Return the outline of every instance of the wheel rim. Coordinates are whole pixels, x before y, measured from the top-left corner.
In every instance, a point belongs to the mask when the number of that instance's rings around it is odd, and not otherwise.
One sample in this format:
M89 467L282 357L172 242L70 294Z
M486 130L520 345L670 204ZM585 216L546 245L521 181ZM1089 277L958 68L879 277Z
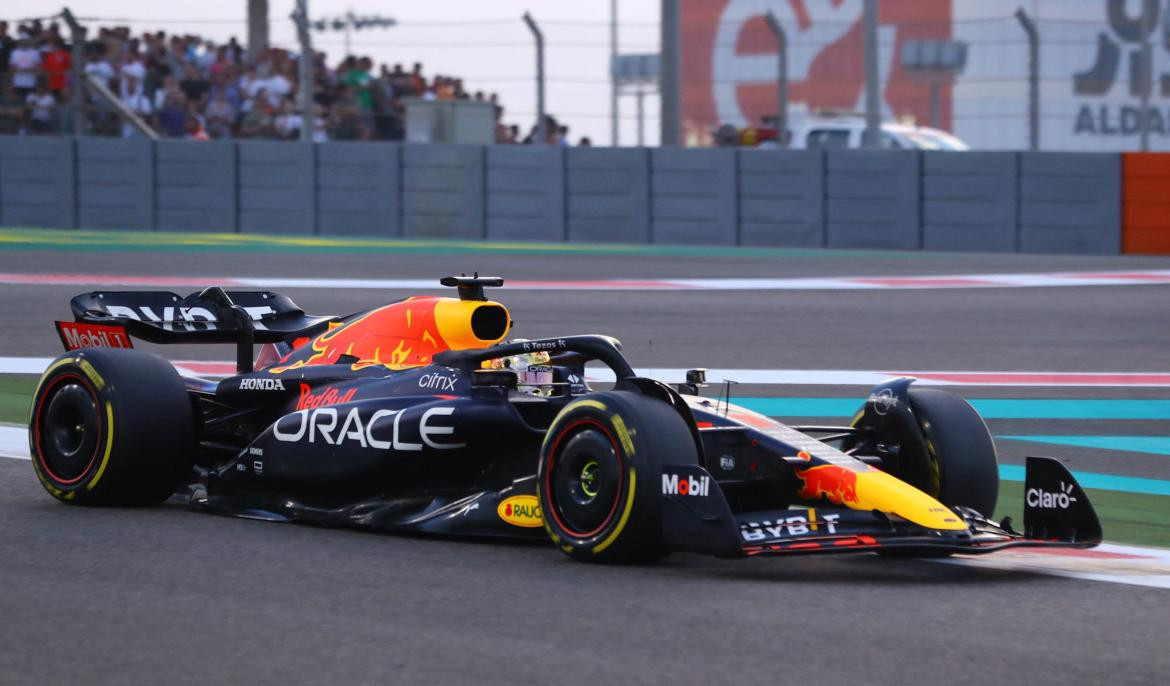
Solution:
M616 443L604 426L594 420L581 420L562 430L552 448L546 481L551 506L550 513L563 532L577 538L589 538L603 531L614 518L623 485L622 459Z
M48 476L62 485L74 484L89 472L96 460L102 427L96 397L80 378L74 375L61 375L42 398L36 422L36 434L39 462Z

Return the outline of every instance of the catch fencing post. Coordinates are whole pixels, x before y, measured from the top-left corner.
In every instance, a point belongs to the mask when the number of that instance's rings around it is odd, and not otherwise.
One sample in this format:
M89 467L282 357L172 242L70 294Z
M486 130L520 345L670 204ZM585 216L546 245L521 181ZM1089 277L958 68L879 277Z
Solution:
M1029 46L1028 71L1028 128L1029 150L1036 152L1039 148L1039 37L1036 25L1021 6L1016 11L1015 15L1027 35Z
M777 40L778 48L777 110L776 125L778 133L778 141L781 147L788 147L788 119L787 115L788 103L787 50L786 34L772 11L768 10L765 16L768 25Z
M302 121L300 129L300 141L312 143L316 120L313 104L314 87L313 64L315 57L311 43L308 18L308 0L297 0L296 6L291 16L296 26L300 52L298 98L302 116Z
M71 51L71 80L70 103L73 129L72 133L76 138L84 135L85 118L84 113L84 56L86 29L77 22L73 14L68 8L64 8L61 13L62 17L70 29Z
M611 96L611 146L616 148L619 144L619 91L617 78L614 69L618 54L618 9L617 0L610 0L610 74Z
M863 147L876 148L880 146L881 117L879 93L879 76L878 61L877 0L864 0L864 64L865 86L865 112L866 126Z
M1151 7L1143 2L1141 20L1141 42L1139 56L1140 64L1139 71L1141 80L1139 88L1139 120L1140 150L1144 152L1149 152L1149 97L1152 86L1152 56L1150 42L1150 33L1152 32L1154 15L1158 12L1158 2Z
M536 46L536 81L537 115L538 119L535 144L546 144L547 138L545 107L544 45L543 34L529 13L525 12L523 16L523 20L534 35Z

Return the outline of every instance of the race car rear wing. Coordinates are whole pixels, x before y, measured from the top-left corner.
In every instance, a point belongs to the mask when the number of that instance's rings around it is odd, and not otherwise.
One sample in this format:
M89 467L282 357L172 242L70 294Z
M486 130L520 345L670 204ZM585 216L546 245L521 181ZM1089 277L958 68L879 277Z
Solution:
M193 343L234 343L237 348L237 367L240 373L252 371L253 343L280 343L315 334L325 329L337 317L308 315L288 297L268 291L226 291L219 287L211 287L184 297L171 292L95 291L76 296L69 302L75 321L102 327L116 336L118 329L133 337L158 344ZM84 347L69 339L70 331L68 323L58 322L58 328L66 348Z

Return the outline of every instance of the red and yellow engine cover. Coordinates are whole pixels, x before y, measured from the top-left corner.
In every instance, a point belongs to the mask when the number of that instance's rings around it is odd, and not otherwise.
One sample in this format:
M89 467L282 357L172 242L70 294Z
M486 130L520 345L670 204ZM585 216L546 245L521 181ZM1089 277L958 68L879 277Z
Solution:
M443 351L482 348L498 343L506 336L511 324L510 314L504 306L494 301L461 300L454 298L425 296L410 298L375 309L342 323L331 325L330 329L295 349L269 370L278 373L309 365L336 364L343 354L358 358L352 365L353 370L379 365L392 369L403 369L430 364L435 354Z

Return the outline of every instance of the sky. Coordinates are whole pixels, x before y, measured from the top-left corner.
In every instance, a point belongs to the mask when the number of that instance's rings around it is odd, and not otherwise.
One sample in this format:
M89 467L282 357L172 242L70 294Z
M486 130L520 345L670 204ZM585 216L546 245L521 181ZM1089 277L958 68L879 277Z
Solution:
M496 92L505 108L504 121L528 129L536 120L534 39L520 17L527 11L540 26L545 38L546 110L568 126L573 144L583 135L600 145L610 144L610 89L608 80L610 0L432 0L425 2L358 0L328 3L309 0L309 15L313 19L334 17L351 10L358 15L379 15L396 19L399 25L386 29L365 30L351 34L352 52L386 64L422 62L428 79L436 73L462 77L467 91ZM242 42L246 39L246 0L197 0L191 3L161 3L151 0L69 0L68 6L85 25L129 24L134 33L150 30L181 31L220 40L236 35ZM620 53L657 52L659 41L659 0L618 0ZM270 41L276 46L296 48L295 30L290 17L294 0L269 0ZM621 98L619 144L631 146L636 142L635 100L632 95ZM336 63L345 54L343 32L313 32L314 45ZM647 144L658 144L658 104L655 95L645 98L645 135ZM13 21L26 16L14 11L13 2L0 11L0 17ZM54 5L39 5L37 12L52 14Z

